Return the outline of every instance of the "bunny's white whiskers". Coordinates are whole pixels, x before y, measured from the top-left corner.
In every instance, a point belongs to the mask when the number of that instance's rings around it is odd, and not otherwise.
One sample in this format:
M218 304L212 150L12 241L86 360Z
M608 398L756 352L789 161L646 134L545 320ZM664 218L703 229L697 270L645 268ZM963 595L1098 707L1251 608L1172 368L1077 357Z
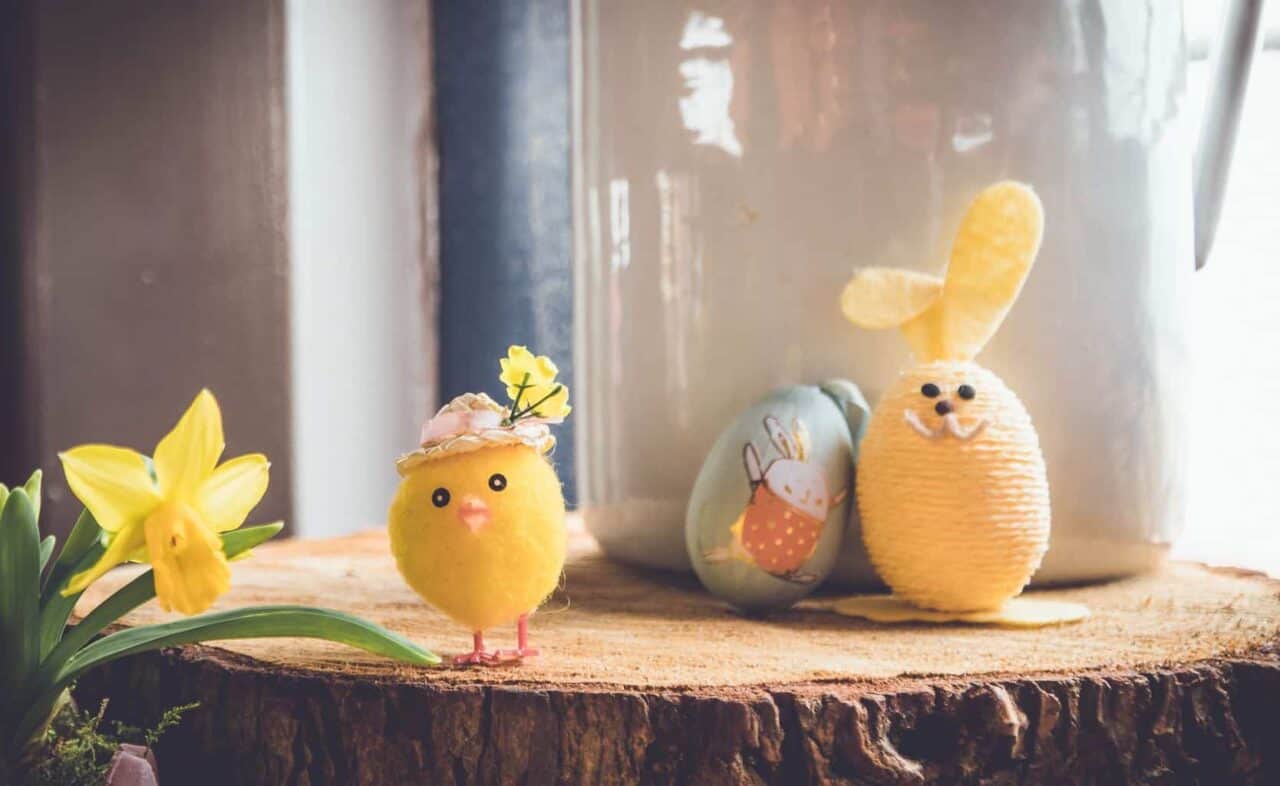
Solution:
M954 437L962 441L967 441L981 434L988 424L988 420L983 418L966 430L960 424L958 417L954 414L949 414L943 417L943 427Z
M913 410L908 409L904 411L904 419L908 425L912 427L918 434L927 439L935 439L942 435L942 430L932 430L925 426L918 416Z
M937 439L948 434L961 441L968 441L980 435L985 429L990 421L983 417L967 429L961 425L959 419L953 412L944 416L941 423L937 429L931 429L923 423L915 411L906 408L904 412L904 420L914 430L923 437L930 440Z

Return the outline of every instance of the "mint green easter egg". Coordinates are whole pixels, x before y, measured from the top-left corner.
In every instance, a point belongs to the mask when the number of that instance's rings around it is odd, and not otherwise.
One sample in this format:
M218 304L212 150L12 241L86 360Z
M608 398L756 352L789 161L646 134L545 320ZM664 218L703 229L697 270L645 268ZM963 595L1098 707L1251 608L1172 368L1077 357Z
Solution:
M820 386L799 385L778 389L733 419L720 434L704 460L690 497L685 522L686 547L697 575L707 589L736 608L749 613L785 609L817 588L837 564L866 558L857 535L853 485L857 445L870 410L856 385L835 379ZM855 532L847 537L852 518Z

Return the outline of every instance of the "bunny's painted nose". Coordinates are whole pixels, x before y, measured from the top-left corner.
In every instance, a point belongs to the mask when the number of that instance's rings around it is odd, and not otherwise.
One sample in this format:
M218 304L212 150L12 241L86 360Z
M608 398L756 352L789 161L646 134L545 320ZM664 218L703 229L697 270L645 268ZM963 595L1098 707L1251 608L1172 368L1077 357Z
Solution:
M949 414L954 410L952 405L947 399L937 402L934 408L938 415L943 416Z

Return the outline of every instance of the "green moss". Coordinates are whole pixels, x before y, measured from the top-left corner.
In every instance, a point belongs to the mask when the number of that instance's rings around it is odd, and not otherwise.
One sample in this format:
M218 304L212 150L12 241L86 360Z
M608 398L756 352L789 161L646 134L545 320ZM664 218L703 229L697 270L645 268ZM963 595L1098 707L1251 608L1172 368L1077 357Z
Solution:
M90 714L69 703L56 715L46 735L45 755L30 772L25 782L30 786L102 786L111 760L122 743L132 743L152 747L166 731L179 723L183 714L198 705L191 704L170 708L151 728L139 728L113 721L108 723L103 718L108 703L104 700L96 713Z

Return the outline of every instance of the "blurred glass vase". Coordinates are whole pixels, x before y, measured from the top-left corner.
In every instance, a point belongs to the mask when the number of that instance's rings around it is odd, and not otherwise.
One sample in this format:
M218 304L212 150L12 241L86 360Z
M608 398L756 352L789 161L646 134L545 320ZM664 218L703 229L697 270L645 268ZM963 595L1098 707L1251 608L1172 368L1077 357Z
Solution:
M1210 106L1203 169L1193 178L1194 129L1185 110L1186 51L1180 3L1079 0L1072 2L881 2L618 3L580 0L576 9L575 112L576 355L580 386L579 493L587 525L611 556L668 570L689 568L682 532L685 505L700 464L719 431L741 410L774 388L843 376L861 384L873 401L903 365L904 350L890 338L852 329L839 314L838 294L857 266L880 265L936 272L966 203L984 185L1006 177L1033 184L1045 206L1048 225L1039 261L1007 323L984 352L984 361L1020 392L1039 426L1053 497L1053 542L1038 581L1086 580L1126 574L1157 565L1182 525L1187 474L1187 296L1198 251L1207 248L1243 79L1256 34L1256 4L1242 3L1224 29L1224 61ZM866 561L847 558L836 576L848 585L875 582Z

